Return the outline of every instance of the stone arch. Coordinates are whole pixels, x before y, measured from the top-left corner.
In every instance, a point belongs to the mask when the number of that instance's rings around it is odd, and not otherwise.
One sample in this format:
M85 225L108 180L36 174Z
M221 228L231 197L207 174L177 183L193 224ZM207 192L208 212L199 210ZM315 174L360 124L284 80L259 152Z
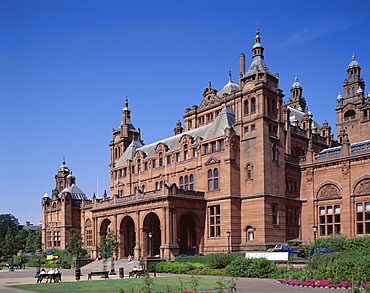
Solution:
M337 182L329 180L326 180L317 187L315 191L315 198L318 199L322 198L321 199L337 197L341 196L341 192L342 188Z
M247 242L254 241L255 237L255 233L256 229L255 227L251 225L247 225L244 229L245 233L245 241Z
M113 231L112 226L112 222L108 219L106 218L101 222L99 231L100 237L101 238L106 237L109 232Z
M161 225L159 217L156 213L152 212L149 212L145 217L143 223L143 242L144 240L143 247L143 255L160 255L161 237Z
M119 228L120 237L120 241L121 245L119 253L120 253L120 258L127 258L130 254L130 256L134 256L134 251L136 235L136 232L134 220L129 216L125 216L122 220L120 224L120 230Z
M178 229L178 240L179 250L180 254L196 254L199 246L199 239L197 239L196 228L196 223L199 223L196 216L189 212L186 212L181 215L179 222Z
M353 194L358 195L370 194L370 174L366 174L355 180L355 181L352 185Z

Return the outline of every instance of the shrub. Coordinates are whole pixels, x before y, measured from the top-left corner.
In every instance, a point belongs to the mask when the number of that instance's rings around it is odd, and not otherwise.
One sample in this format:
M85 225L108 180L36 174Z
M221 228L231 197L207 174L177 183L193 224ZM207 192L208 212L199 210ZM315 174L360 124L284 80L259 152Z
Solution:
M245 257L245 253L229 253L231 254L223 253L215 253L213 254L209 254L205 256L205 261L207 266L214 269L220 268L224 268L228 265L234 260L239 258L243 258Z
M264 258L247 259L239 258L230 263L225 269L228 276L237 277L261 278L267 278L275 274L277 270L275 263Z
M199 269L201 269L205 267L205 265L203 264L195 263L169 262L161 262L156 265L157 272L162 273L186 274L194 274L193 272Z
M370 252L370 236L365 236L363 237L359 237L348 239L344 244L344 248L346 251L357 252L366 252L364 251Z
M175 258L175 262L186 262L199 263L203 263L203 265L206 261L206 259L204 255L197 255L191 256L185 255L181 255Z
M346 236L338 234L335 234L328 237L322 238L317 239L317 246L326 246L333 250L338 251L342 251L345 249L344 247L347 240L346 241Z

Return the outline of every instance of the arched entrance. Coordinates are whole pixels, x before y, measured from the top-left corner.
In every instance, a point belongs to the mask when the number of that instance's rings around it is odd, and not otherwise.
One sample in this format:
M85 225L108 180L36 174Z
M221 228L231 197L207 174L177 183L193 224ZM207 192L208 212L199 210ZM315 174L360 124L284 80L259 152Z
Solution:
M180 248L180 254L190 254L192 255L196 253L196 245L197 245L196 241L196 237L195 222L193 218L190 214L185 214L181 216L179 224L179 228L178 232L179 238L178 244Z
M145 217L143 228L144 226L144 248L145 250L143 251L144 255L153 256L160 255L161 238L161 234L160 221L158 216L154 213L150 213Z
M108 219L104 219L101 224L99 232L100 239L107 236L107 235L111 230L111 221Z
M134 254L135 240L136 235L135 234L135 226L134 222L132 218L128 216L126 216L122 221L120 227L120 240L121 244L120 253L120 258L124 258L129 256L129 255L133 256Z

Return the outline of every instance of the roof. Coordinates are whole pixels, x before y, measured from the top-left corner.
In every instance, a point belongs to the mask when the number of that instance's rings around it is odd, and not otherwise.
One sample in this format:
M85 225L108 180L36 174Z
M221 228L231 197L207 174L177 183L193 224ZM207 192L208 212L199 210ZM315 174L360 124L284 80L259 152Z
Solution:
M348 68L348 69L356 67L360 67L360 65L356 59L355 55L353 53L352 57L352 61L349 63Z
M262 55L254 55L252 59L252 62L250 66L248 71L244 74L244 77L250 76L256 74L257 72L257 65L258 67L258 72L261 73L266 73L272 76L274 75L269 71Z
M164 139L144 146L138 141L133 141L130 145L125 151L115 166L118 167L123 166L127 164L127 160L132 160L137 150L138 151L142 151L149 157L155 156L155 149L157 145L161 143L166 145L169 150L175 150L180 148L180 140L182 136L187 135L191 136L195 139L200 137L204 140L210 140L210 139L224 135L225 128L232 128L236 134L236 130L234 128L235 118L235 114L231 107L225 106L213 122L207 125L184 132L180 134L169 137Z
M230 80L217 94L218 96L222 98L225 93L227 94L231 94L234 91L238 91L240 89L238 84L235 83Z
M290 111L290 121L293 125L293 123L296 119L298 121L298 125L301 125L302 120L305 114L309 114L310 113L306 113L298 109L293 108L293 107L288 106L288 108ZM313 121L311 127L316 127L318 131L322 128L321 127L319 123L314 120Z
M67 187L57 196L61 196L61 194L66 192L70 194L72 198L72 199L81 200L85 199L86 200L88 199L83 191L74 184L72 185Z

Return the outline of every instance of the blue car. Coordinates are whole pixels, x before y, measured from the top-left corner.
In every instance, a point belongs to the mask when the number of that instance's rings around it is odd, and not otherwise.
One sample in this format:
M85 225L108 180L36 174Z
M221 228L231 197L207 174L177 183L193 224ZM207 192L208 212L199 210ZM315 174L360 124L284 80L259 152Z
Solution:
M316 253L337 253L337 251L334 251L329 248L326 246L318 246L320 247L316 247ZM315 249L312 249L310 254L313 255L315 253Z
M295 249L291 248L288 244L279 244L275 246L274 251L275 252L287 252L290 254L288 255L293 255L299 257L303 257L305 256L305 252L302 250Z

